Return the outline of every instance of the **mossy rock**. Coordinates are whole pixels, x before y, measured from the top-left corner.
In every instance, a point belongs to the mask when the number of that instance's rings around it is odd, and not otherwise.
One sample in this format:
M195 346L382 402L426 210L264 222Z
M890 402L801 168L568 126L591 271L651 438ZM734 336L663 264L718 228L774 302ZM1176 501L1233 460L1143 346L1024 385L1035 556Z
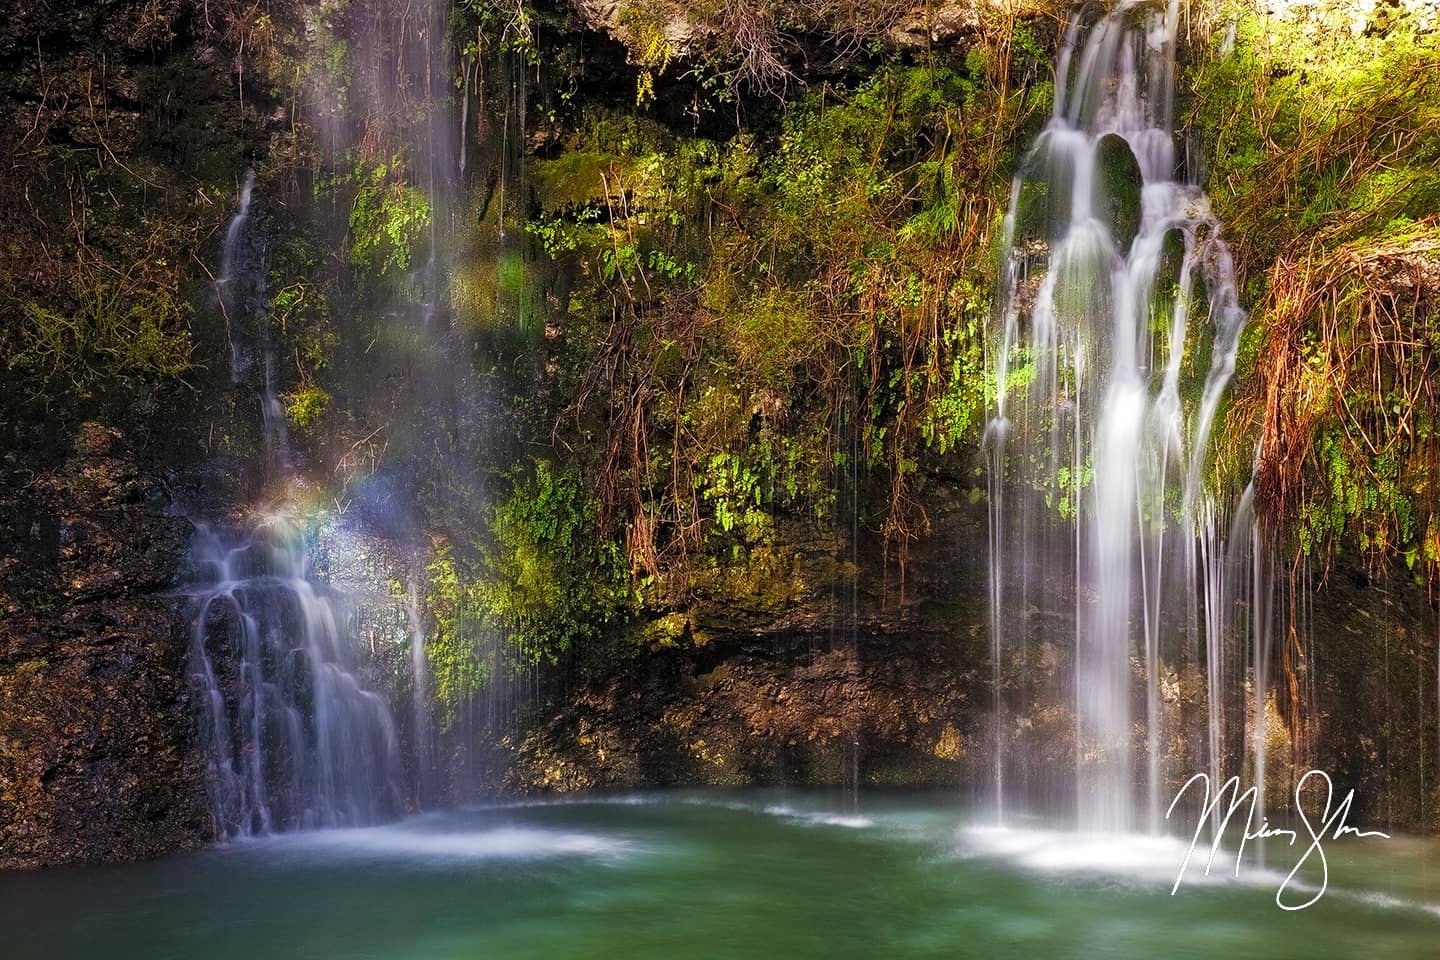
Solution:
M542 209L550 214L604 201L607 178L613 181L624 162L622 158L614 154L588 151L574 151L565 153L554 159L537 164L536 188Z
M1074 179L1074 161L1068 153L1051 149L1049 135L1043 135L1026 161L1015 213L1015 241L1022 247L1032 247L1038 244L1047 245L1059 240L1069 225L1073 196L1070 186Z
M1117 134L1105 134L1096 145L1095 175L1096 216L1110 227L1118 251L1127 255L1141 225L1143 179L1138 162L1128 143Z
M1170 228L1162 239L1156 265L1154 282L1151 291L1151 311L1152 335L1163 338L1168 337L1174 308L1178 295L1180 278L1185 254L1185 242L1183 232L1178 228Z
M1049 181L1041 178L1026 178L1021 185L1015 211L1015 243L1022 248L1028 248L1035 244L1048 243L1051 239L1053 231L1050 210L1050 186Z

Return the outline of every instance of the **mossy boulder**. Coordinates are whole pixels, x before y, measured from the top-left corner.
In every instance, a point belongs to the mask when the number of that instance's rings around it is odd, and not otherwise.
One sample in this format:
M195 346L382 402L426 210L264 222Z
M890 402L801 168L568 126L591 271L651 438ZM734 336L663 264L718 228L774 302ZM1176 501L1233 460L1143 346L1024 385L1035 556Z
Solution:
M1143 180L1139 164L1128 143L1117 134L1105 134L1096 145L1094 194L1096 216L1110 228L1117 250L1127 255L1141 226Z

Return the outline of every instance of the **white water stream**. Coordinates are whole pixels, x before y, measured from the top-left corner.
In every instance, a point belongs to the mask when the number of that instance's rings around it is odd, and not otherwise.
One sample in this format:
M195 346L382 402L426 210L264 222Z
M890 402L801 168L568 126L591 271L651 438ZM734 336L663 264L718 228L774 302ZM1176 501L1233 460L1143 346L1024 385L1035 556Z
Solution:
M1103 16L1088 6L1071 14L1058 59L1054 113L1015 179L1004 229L1005 258L987 350L997 395L986 437L991 504L990 583L996 680L995 803L1003 818L1012 775L1027 763L1009 751L1013 716L1027 715L1026 706L1006 707L1002 672L1023 666L1037 648L1059 642L1073 649L1077 823L1085 830L1115 832L1159 827L1165 797L1166 705L1161 688L1165 670L1198 660L1202 634L1209 690L1208 749L1215 770L1225 752L1224 688L1245 681L1226 666L1237 627L1255 637L1268 637L1268 613L1253 603L1249 625L1234 620L1237 602L1267 595L1265 547L1253 525L1248 496L1232 513L1212 501L1207 485L1214 429L1232 373L1246 314L1239 306L1231 257L1205 193L1178 161L1173 125L1175 60L1181 4L1166 4L1122 2ZM1255 715L1264 716L1264 643L1254 645Z

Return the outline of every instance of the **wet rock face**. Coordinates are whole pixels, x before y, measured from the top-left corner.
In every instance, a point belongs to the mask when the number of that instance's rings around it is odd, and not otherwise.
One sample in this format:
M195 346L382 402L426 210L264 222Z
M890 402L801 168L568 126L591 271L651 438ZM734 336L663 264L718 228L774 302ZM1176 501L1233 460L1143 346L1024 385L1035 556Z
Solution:
M509 739L502 767L505 789L519 793L678 784L784 784L981 785L989 754L989 675L984 602L984 566L973 561L985 537L983 506L956 485L940 484L928 492L933 535L913 545L902 590L896 569L883 575L880 544L864 544L857 552L791 531L792 541L805 544L800 581L762 604L733 591L728 602L698 603L671 640L628 651L608 672L599 673L539 712L532 723Z
M1095 192L1098 202L1100 219L1109 226L1118 248L1123 255L1128 255L1141 225L1143 179L1137 159L1123 138L1115 134L1108 134L1100 138L1097 151Z
M839 784L886 785L955 785L983 798L993 780L994 700L985 583L984 505L943 482L928 491L933 533L912 548L903 599L897 596L893 569L887 597L874 545L860 550L853 595L847 571L826 585L823 542L815 540L801 565L814 591L787 590L782 601L700 605L669 630L675 640L629 651L610 671L585 678L536 712L493 759L493 782L510 792L529 793L679 784ZM1379 829L1434 832L1440 822L1440 779L1433 775L1440 711L1436 682L1440 622L1425 589L1400 564L1363 572L1352 559L1337 558L1327 576L1317 571L1303 582L1308 627L1296 639L1277 634L1267 713L1266 797L1270 811L1288 810L1296 778L1312 767L1329 772L1341 793L1355 787L1355 821ZM1076 743L1072 693L1074 622L1036 610L1044 640L1002 664L1007 783L1037 809L1073 797ZM1168 800L1192 774L1208 770L1204 666L1162 672L1162 794ZM1225 768L1251 783L1254 762L1247 729L1253 693L1242 684L1223 701ZM1132 686L1135 716L1143 716L1144 680L1137 661ZM1237 648L1225 669L1242 671L1254 652ZM1145 739L1137 731L1134 766L1143 771ZM849 563L849 550L829 551L831 562ZM845 619L852 603L859 620Z
M144 88L154 75L147 66L171 47L183 12L184 0L114 0L98 3L16 1L0 30L0 102L8 102L25 128L57 142L82 147L98 147L103 143L116 152L128 151L138 139L148 106ZM85 110L67 109L73 102L87 105Z
M564 710L520 739L506 774L506 787L520 793L679 784L842 784L856 780L869 785L955 785L972 780L976 680L932 637L867 637L851 649L826 649L821 639L789 637L759 641L747 649L708 652L719 660L673 651L636 664L633 669L581 692Z
M203 764L191 741L192 722L185 679L186 617L181 601L168 595L191 538L189 522L163 513L154 483L141 476L117 431L90 423L82 427L73 455L59 467L31 476L7 462L0 509L13 526L0 541L0 868L140 858L197 846L209 838L210 826L204 803Z
M1364 566L1351 557L1336 560L1329 572L1309 571L1302 583L1314 591L1307 630L1297 641L1301 654L1287 659L1298 680L1292 688L1284 659L1275 671L1278 714L1290 726L1292 714L1288 691L1296 691L1300 705L1286 740L1292 755L1280 754L1272 761L1288 795L1293 779L1314 766L1330 773L1340 793L1355 788L1354 817L1386 827L1430 833L1440 831L1440 787L1434 774L1437 738L1440 734L1440 696L1436 689L1440 618L1432 595L1399 563Z

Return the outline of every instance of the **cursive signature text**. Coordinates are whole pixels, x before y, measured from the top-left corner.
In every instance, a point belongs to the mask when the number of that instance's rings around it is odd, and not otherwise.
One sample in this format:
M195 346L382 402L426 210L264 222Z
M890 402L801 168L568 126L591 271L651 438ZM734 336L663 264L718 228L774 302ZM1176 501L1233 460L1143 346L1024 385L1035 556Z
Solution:
M1305 909L1320 899L1328 887L1328 863L1323 845L1326 840L1336 840L1348 834L1359 838L1374 837L1389 839L1389 834L1377 831L1363 831L1347 824L1355 794L1353 788L1336 804L1332 780L1324 771L1311 769L1297 781L1294 794L1295 808L1309 845L1276 890L1276 904L1282 909L1290 911ZM1179 789L1166 814L1169 820L1181 799L1197 784L1203 788L1203 803L1191 841L1171 891L1172 896L1178 891L1208 820L1216 820L1204 873L1207 877L1219 851L1224 834L1234 814L1248 803L1244 827L1235 857L1235 877L1239 875L1245 845L1253 840L1283 838L1290 847L1302 842L1301 831L1273 827L1263 817L1257 826L1258 791L1254 785L1241 792L1239 776L1232 776L1212 793L1211 779L1206 773L1197 773ZM1312 857L1318 858L1321 881L1319 887L1308 900L1299 903L1287 902L1286 892L1294 886L1297 874ZM1311 777L1323 780L1324 805L1317 820L1312 820L1301 797Z

